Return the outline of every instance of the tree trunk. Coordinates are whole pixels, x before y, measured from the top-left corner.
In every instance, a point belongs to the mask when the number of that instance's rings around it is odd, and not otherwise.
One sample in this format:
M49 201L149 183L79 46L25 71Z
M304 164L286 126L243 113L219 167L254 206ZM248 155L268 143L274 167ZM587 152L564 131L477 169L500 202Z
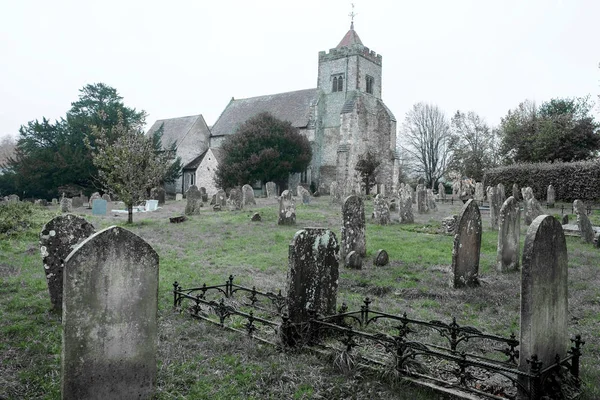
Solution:
M128 224L132 224L133 222L133 204L129 204L128 206L127 204L128 214Z

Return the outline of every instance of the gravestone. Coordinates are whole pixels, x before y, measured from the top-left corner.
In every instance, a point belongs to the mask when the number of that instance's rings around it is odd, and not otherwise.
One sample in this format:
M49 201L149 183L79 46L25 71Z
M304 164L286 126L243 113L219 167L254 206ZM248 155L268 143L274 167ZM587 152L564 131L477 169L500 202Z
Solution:
M560 222L550 215L541 215L536 218L529 227L526 234L522 261L521 284L520 343L519 348L519 370L529 373L531 366L529 361L533 355L537 355L537 359L542 362L542 369L554 364L556 355L564 358L567 354L567 349L569 340L567 331L568 315L568 258L565 237ZM522 378L521 383L527 386L528 378Z
M336 236L332 231L322 228L306 228L296 233L289 247L289 267L287 279L287 302L289 319L293 323L307 322L310 317L309 309L322 315L330 315L335 313L339 272L339 261L338 257L339 245Z
M62 374L62 399L150 399L153 395L156 382L157 366L156 362L159 259L157 254L149 244L128 230L113 226L98 232L81 243L66 259L64 268Z
M411 191L412 203L415 204L416 204L416 187L414 190L409 184L408 186L410 187Z
M570 224L569 223L569 216L570 215L566 214L562 216L562 225Z
M503 204L500 210L499 217L499 227L497 253L497 271L502 272L517 270L519 269L520 231L520 211L518 202L511 195Z
M440 182L438 185L438 198L442 201L446 199L445 187L443 183Z
M483 182L476 182L475 187L475 200L479 203L477 204L482 204L484 200L485 195L484 194Z
M243 195L241 189L237 188L234 188L230 190L229 198L227 199L227 203L231 211L244 209L243 208Z
M221 190L218 190L215 196L215 204L220 206L221 207L225 207L227 203L227 198L226 194L224 190L220 189Z
M374 200L374 206L373 217L376 223L380 225L386 225L390 223L390 215L389 206L387 200L383 196L378 194Z
M145 205L145 210L148 211L156 211L158 208L158 204L159 204L158 200L146 200Z
M302 197L302 203L305 204L310 204L311 195L309 191L305 188L301 186L298 186L298 195Z
M34 204L42 207L46 207L48 204L47 200L45 199L36 199L34 203Z
M79 208L83 206L83 201L81 197L76 196L71 199L72 203L72 207L75 208Z
M185 215L194 215L199 214L203 206L201 197L201 193L196 185L191 185L188 189L186 193L186 206L184 211Z
M555 204L555 191L553 186L551 185L549 185L547 189L547 206L551 208L553 208Z
M92 208L92 215L106 215L107 211L107 201L101 198L98 198L93 201Z
M384 250L383 249L379 249L376 254L374 258L373 263L375 266L384 266L388 264L389 262L389 257L388 253Z
M487 189L487 196L489 204L490 222L490 226L492 230L498 230L498 216L500 207L497 187L489 186Z
M181 193L176 193L175 198L176 201L182 201L183 199L183 194Z
M427 204L427 193L425 188L423 184L418 184L416 190L416 198L417 210L418 214L427 213L428 209Z
M82 200L83 205L88 204L89 204L89 201L88 197L82 194L81 196L80 194L80 196Z
M202 202L208 202L208 197L207 192L205 187L200 187L199 189Z
M332 203L339 204L341 201L341 189L338 188L338 184L335 181L330 184L330 190L329 188L330 196L330 202Z
M399 195L399 215L400 223L414 223L414 217L412 209L412 193L413 193L412 189L408 184L400 188Z
M62 197L60 201L60 208L61 212L65 213L69 213L72 212L72 199L66 198L67 197Z
M457 219L458 221L458 215L451 215L453 216L449 216L442 219L442 226L444 229L445 233L454 233L456 229Z
M15 194L12 194L8 196L8 202L11 203L16 203L20 201L20 200L19 196Z
M101 199L101 196L98 194L100 193L95 192L90 196L88 204L88 208L90 209L94 206L93 205L94 200L99 199Z
M346 255L354 250L360 259L359 269L362 265L362 259L366 254L365 219L364 204L362 198L355 195L351 195L346 198L342 206L341 248L340 251L340 259L346 260Z
M94 227L83 218L70 214L55 217L44 225L41 231L39 240L41 256L50 295L50 299L54 310L58 311L62 309L63 285L63 277L64 261L78 243L87 238L95 232Z
M294 201L291 192L285 190L282 194L279 200L279 208L278 225L296 225L296 210Z
M111 196L107 193L106 193L102 195L102 199L108 202L111 202Z
M53 206L54 205L57 205L58 203L58 199L56 198L52 198L51 202Z
M437 204L436 206L435 196L432 189L426 189L426 196L427 206L428 210L432 210L433 211L437 210Z
M261 220L261 215L257 212L253 214L251 218L251 221L256 222L262 221Z
M362 269L363 260L362 258L356 251L352 250L344 257L344 264L346 268L353 269Z
M256 205L256 201L254 195L254 191L251 185L246 184L242 187L243 201L243 205Z
M502 183L498 183L496 188L497 188L496 192L498 197L498 211L506 199L505 188L503 184Z
M521 193L517 184L515 182L512 187L512 195L515 199L515 200L519 201L520 197L521 199L520 193Z
M272 198L277 197L277 188L275 183L273 182L267 182L265 186L266 186L266 195L268 198Z
M573 204L573 208L575 213L577 217L577 223L581 237L582 241L585 243L593 243L595 233L592 225L587 215L586 210L585 204L580 200L575 200Z
M535 197L531 196L525 203L527 204L525 215L525 224L530 225L533 220L543 213L542 208L540 204Z
M393 212L397 210L397 203L395 198L392 198L389 203L389 208L390 212Z
M482 229L481 218L479 208L474 200L470 199L463 207L459 215L456 230L452 255L452 263L451 268L452 272L451 283L454 288L458 288L468 286L479 286L479 281L478 277L481 243Z
M166 197L166 193L164 188L161 186L162 187L153 188L151 192L151 199L156 200L158 201L158 205L160 206L165 204Z

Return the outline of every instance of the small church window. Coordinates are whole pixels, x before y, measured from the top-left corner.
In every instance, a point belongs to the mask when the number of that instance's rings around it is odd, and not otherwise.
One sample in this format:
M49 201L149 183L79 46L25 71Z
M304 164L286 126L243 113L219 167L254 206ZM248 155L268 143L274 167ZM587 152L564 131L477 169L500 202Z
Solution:
M332 91L332 92L336 92L337 90L337 85L338 79L339 78L335 77L333 78Z
M339 92L343 91L343 78L341 75L338 79L337 86L337 91Z
M366 92L370 94L373 94L374 78L368 75L366 75Z

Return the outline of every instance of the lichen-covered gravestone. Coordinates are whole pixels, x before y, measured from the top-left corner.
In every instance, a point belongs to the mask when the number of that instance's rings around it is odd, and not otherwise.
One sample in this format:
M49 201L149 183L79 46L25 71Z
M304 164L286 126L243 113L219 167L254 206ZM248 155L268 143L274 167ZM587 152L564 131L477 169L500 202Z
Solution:
M291 192L285 190L282 194L279 200L279 208L278 225L295 225L296 221L296 210L295 203L292 196Z
M414 215L412 209L412 192L413 194L412 188L408 185L404 185L399 191L399 215L400 223L414 223Z
M300 323L309 321L311 310L322 315L333 315L336 311L336 305L339 270L339 260L338 256L339 246L336 236L332 231L322 228L306 228L296 233L289 247L289 267L287 279L287 306L290 323ZM288 337L283 339L291 346L295 341L296 337Z
M485 196L484 193L483 183L479 182L476 182L475 187L475 200L480 204L482 204Z
M595 233L592 225L587 215L585 205L581 200L575 200L573 204L573 208L575 213L577 217L577 222L582 241L585 243L593 243Z
M352 195L346 198L342 206L341 248L340 251L340 260L346 260L346 255L352 251L355 251L359 257L363 258L366 254L365 221L364 204L362 199L358 196ZM357 267L360 268L363 262Z
M69 213L72 212L72 200L68 198L63 196L60 201L60 208L61 212L65 213Z
M79 208L83 206L83 200L81 197L77 196L76 196L71 199L72 203L72 207L75 208Z
M390 223L390 216L389 205L386 199L378 193L374 200L374 206L373 217L376 223L380 225L386 225Z
M254 195L254 191L251 185L246 184L242 186L243 201L243 205L256 205L256 203Z
M451 283L454 288L469 286L479 286L479 281L478 276L480 256L482 229L481 218L479 208L474 200L470 199L463 207L459 216L454 240L451 271L452 269Z
M553 186L551 185L549 185L547 189L547 206L551 208L553 208L555 204L555 190Z
M379 249L376 254L373 260L373 264L376 266L384 266L388 264L389 262L389 256L387 252L383 249Z
M88 208L93 208L93 202L97 199L101 199L101 197L99 193L98 192L94 192L90 197L88 204Z
M156 380L157 321L159 260L157 254L149 244L128 230L113 226L99 232L85 240L65 259L63 305L62 398L66 400L77 399L147 399L153 397Z
M518 202L511 195L503 204L500 210L499 217L498 248L497 246L497 271L502 272L516 270L519 268L520 224L520 212Z
M490 227L494 230L498 230L498 217L500 206L498 192L497 187L491 186L487 188L487 196L489 204L490 222Z
M520 191L518 186L515 182L512 187L512 196L518 201L520 198Z
M205 187L200 187L199 189L201 196L202 203L203 202L208 202L208 196L207 191Z
M277 188L275 183L273 182L267 182L265 186L266 186L266 195L268 198L272 198L277 197Z
M226 206L227 198L226 193L225 191L221 189L222 190L218 190L215 196L215 204L221 206L219 207L224 207Z
M311 196L310 191L309 191L305 188L301 186L298 186L298 195L302 197L302 203L305 204L310 204Z
M102 199L108 202L109 202L113 201L111 200L111 196L107 193L106 193L102 195Z
M435 196L432 189L427 189L426 192L426 196L427 206L428 210L437 210L437 204L436 206Z
M54 218L45 224L40 233L40 250L44 269L46 276L51 301L53 309L57 311L61 310L62 306L63 288L63 277L64 261L78 243L87 238L95 232L93 225L88 222L83 218L70 214L66 214Z
M496 191L498 198L498 211L502 205L505 201L506 199L505 188L503 184L502 183L498 183L498 184L496 187Z
M338 186L337 182L333 181L330 185L330 190L329 188L330 196L330 202L332 203L339 204L341 201L341 190Z
M526 202L527 205L525 215L525 224L530 225L533 220L543 213L542 208L540 204L535 197L531 196Z
M241 189L237 188L234 188L230 190L230 191L229 197L227 201L230 210L234 211L235 210L239 210L243 209L243 195Z
M519 365L519 370L529 373L531 366L530 361L532 356L536 355L538 360L542 362L542 368L546 368L555 363L555 356L566 357L568 342L567 326L568 320L568 260L566 243L562 227L559 221L548 215L541 215L536 218L529 227L525 239L522 262L521 285L521 299ZM528 380L522 378L521 383L527 386Z
M196 185L191 185L188 189L186 193L186 206L184 211L185 215L190 215L199 214L201 210L202 206L201 192L199 190Z
M423 213L427 213L428 209L427 202L427 195L425 187L423 184L418 184L416 190L416 195L417 211L419 214Z
M438 198L442 201L446 199L445 187L443 183L440 182L438 185Z

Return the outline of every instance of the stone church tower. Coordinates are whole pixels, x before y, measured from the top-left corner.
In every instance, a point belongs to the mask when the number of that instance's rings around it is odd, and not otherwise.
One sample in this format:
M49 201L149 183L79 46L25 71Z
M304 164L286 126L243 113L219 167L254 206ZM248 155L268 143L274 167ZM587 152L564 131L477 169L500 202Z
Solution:
M396 149L396 119L382 101L382 56L363 45L352 23L350 29L335 48L319 52L318 79L318 101L316 106L315 141L312 169L312 179L319 182L319 187L328 188L331 182L336 181L346 196L359 186L360 179L355 169L358 158L368 151L376 154L381 162L377 178L378 186L373 192L391 193L395 189L398 181L399 167Z

